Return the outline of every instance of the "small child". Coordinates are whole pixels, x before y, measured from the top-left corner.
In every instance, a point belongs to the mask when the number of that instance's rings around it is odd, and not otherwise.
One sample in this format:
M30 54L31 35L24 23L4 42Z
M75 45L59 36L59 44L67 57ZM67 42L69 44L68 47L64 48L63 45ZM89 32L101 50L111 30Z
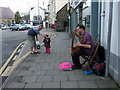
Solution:
M44 43L45 48L46 46L46 52L44 53L50 53L50 46L51 48L50 43L51 41L48 35L46 33L46 35L43 41Z

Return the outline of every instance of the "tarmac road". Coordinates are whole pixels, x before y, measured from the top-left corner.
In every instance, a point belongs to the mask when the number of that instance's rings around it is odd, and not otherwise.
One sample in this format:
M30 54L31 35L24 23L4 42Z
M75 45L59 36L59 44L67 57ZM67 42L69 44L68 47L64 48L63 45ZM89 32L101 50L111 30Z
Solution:
M27 40L27 31L15 31L5 30L0 32L2 32L2 44L1 43L0 48L1 46L2 45L2 66L4 64L6 60L7 60L18 45L22 42L26 40Z

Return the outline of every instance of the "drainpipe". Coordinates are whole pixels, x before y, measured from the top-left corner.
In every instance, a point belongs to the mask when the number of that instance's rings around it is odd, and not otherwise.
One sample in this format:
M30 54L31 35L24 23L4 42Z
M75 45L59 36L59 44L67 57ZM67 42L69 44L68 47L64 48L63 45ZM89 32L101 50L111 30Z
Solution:
M99 8L98 6L98 38L100 41L101 35L101 14L100 16L101 12L101 0L100 0L98 4Z
M70 29L71 25L70 22L71 18L70 20L70 15L68 16L69 22L69 29L68 27L69 31L68 29L69 35L70 39L71 37L71 27Z
M105 77L108 77L109 64L110 56L110 49L111 43L111 39L112 25L112 20L113 6L113 2L110 2L109 9L109 17L108 30L107 43L107 50L106 54L107 52L106 61L106 68Z
M40 20L40 15L39 4L39 0L38 1L38 15L37 19L39 23L40 26L40 21L39 18Z
M103 8L101 9L103 9L101 14L102 22L102 29L101 33L102 37L101 35L101 40L100 41L104 40L104 36L105 26L105 2L103 2Z
M71 27L70 29L71 25L70 22L71 18L70 15L70 11L68 17L69 24L68 31L70 39L71 37ZM70 0L68 0L68 5L69 11L71 9L70 6Z

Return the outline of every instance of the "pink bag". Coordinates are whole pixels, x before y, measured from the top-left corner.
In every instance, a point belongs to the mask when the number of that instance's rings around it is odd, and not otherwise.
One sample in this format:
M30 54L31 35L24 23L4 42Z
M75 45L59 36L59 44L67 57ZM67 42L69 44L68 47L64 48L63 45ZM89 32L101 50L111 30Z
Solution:
M61 70L72 70L72 64L68 62L64 62L60 64L59 67Z

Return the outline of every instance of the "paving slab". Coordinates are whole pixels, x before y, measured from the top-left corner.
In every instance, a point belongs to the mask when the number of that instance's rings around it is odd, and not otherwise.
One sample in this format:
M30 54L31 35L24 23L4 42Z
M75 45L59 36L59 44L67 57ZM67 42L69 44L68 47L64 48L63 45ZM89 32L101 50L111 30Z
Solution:
M96 80L96 82L99 88L116 88L118 87L114 84L115 83L110 80Z
M35 81L38 82L48 82L52 81L52 76L38 76L37 80Z
M54 75L53 77L53 81L68 81L68 76L66 75Z
M14 82L10 84L7 88L24 88L25 84L26 83L16 83Z
M80 81L81 79L81 81L85 80L84 76L82 75L68 75L69 79L69 81L74 81L72 80L76 81Z
M98 87L95 81L79 81L78 83L80 88L98 88Z
M79 82L61 82L61 88L79 88L78 83Z
M60 82L44 82L43 87L44 88L60 88Z
M42 88L43 84L44 83L27 83L25 86L25 88L38 88ZM27 89L25 89L25 90L26 90Z
M35 82L37 78L37 76L26 76L22 78L21 82L27 82L27 83L31 82Z
M19 72L18 76L31 76L33 72L33 71L28 70L30 71L26 70L21 70L23 71Z
M42 71L38 70L40 71L33 71L32 76L35 76L33 75L37 76L46 75L47 71Z

